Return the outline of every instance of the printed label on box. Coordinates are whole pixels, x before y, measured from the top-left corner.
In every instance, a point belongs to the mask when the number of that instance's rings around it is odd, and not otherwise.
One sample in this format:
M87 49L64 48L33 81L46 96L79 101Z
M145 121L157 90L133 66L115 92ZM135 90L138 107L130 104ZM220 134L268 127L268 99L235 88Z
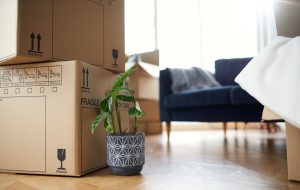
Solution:
M63 66L59 65L58 66L54 66L48 67L50 66L40 67L20 68L4 69L0 70L0 88L15 87L22 87L41 86L58 85L62 85L62 67Z

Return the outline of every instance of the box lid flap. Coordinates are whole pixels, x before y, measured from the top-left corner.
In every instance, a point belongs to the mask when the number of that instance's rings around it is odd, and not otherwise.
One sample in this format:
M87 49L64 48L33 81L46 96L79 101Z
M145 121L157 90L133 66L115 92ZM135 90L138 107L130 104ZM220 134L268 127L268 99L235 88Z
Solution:
M138 63L132 62L126 63L126 70L127 70L135 66L139 67L138 68L138 70L141 69L150 77L157 78L159 77L159 67L156 65L155 65L148 63L140 61Z

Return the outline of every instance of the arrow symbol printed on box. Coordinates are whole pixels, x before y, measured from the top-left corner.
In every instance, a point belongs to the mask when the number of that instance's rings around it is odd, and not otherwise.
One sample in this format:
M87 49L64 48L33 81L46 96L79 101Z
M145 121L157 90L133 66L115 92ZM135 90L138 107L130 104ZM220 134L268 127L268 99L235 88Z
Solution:
M38 41L38 45L37 50L40 51L40 43L41 39L42 39L40 34L38 34L37 37Z
M34 42L35 36L33 32L32 32L30 36L31 40L31 50L34 50Z
M86 75L87 79L86 77L87 85L86 87L88 87L88 82L89 84L88 80L89 72L87 67L86 71Z
M85 70L83 66L82 72L83 76L82 74L83 82L83 88L85 85Z

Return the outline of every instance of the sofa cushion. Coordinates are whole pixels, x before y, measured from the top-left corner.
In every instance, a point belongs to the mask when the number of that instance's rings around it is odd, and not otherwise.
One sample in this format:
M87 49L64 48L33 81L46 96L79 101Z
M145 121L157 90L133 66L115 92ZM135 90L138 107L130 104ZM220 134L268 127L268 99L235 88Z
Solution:
M231 102L231 103L235 105L252 104L259 104L259 102L239 86L234 86L231 90L230 96Z
M230 105L230 94L232 87L233 86L226 86L224 87L215 87L207 89L202 89L194 91L189 91L181 93L170 95L165 97L164 103L166 108L183 108L200 106L204 106L225 105Z
M235 78L243 69L252 59L253 58L237 58L233 59L220 59L215 61L215 77L218 82L222 85L238 85L234 80Z

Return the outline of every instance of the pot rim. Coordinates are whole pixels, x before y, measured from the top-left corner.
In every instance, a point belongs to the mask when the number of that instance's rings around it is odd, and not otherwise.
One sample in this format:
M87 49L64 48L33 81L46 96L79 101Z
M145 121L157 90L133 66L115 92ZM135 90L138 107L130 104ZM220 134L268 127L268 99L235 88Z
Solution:
M125 133L111 134L107 134L107 136L117 137L118 136L145 136L145 133L143 132L139 132L135 133Z

